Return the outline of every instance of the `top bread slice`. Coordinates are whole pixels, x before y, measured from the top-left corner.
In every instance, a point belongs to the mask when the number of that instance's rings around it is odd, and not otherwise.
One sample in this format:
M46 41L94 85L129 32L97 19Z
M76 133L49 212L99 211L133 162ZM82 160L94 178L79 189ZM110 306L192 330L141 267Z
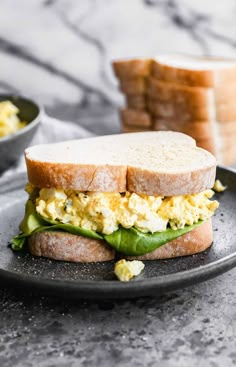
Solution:
M124 192L128 191L141 194L170 196L196 193L212 187L215 179L216 162L215 157L205 150L196 147L195 140L188 136L180 133L166 131L168 132L151 132L133 133L91 138L66 142L34 146L26 149L25 153L29 182L38 187L52 187L85 191L110 192Z
M232 82L236 82L236 59L231 59L208 57L202 57L182 55L169 55L162 55L158 56L153 60L152 67L152 75L160 80L170 82L192 86L207 87L209 88L225 84L226 83L231 84Z

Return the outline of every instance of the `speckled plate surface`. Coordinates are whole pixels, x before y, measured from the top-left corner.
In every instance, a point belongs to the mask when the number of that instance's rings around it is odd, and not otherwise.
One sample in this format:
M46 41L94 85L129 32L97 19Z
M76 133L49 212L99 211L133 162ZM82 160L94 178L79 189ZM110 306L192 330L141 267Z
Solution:
M223 193L217 194L216 198L220 201L220 206L213 219L214 242L211 248L200 254L163 261L154 261L146 262L144 272L137 278L127 283L123 283L116 280L113 273L114 262L84 264L54 261L47 259L34 257L26 253L15 253L8 247L9 239L18 232L18 225L23 215L26 196L23 189L26 182L26 175L15 175L14 182L7 180L0 187L0 248L1 252L0 259L0 284L12 285L19 289L28 287L47 294L57 294L65 297L86 298L130 298L140 296L154 296L172 290L206 280L222 273L236 266L236 173L224 168L218 168L217 177L229 188Z

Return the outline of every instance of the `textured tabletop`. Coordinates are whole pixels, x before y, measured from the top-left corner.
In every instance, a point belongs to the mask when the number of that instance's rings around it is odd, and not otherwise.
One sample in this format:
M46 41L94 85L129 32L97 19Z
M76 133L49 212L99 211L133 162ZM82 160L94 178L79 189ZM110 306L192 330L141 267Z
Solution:
M217 278L195 286L190 289L181 290L156 298L141 298L136 300L115 302L77 301L47 298L34 295L16 295L16 290L0 291L0 308L1 312L0 327L0 366L8 367L55 366L85 366L101 366L105 367L120 366L145 366L205 367L232 366L236 365L236 269Z

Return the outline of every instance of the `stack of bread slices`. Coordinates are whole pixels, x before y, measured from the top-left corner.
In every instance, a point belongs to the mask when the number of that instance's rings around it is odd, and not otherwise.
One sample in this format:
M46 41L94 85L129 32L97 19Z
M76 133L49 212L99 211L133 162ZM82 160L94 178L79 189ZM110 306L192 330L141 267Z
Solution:
M119 80L121 91L125 94L126 102L126 107L120 110L121 119L123 132L129 132L151 130L169 130L182 132L189 135L195 139L198 146L208 150L216 156L218 163L228 165L236 162L236 60L217 58L206 58L193 56L175 55L161 55L151 59L136 59L122 60L113 62L113 69Z

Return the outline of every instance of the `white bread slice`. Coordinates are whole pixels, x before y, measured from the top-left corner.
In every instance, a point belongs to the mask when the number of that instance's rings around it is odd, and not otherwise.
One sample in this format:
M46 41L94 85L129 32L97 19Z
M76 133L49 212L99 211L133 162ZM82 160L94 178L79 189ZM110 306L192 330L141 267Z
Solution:
M123 192L128 191L150 195L163 195L167 196L188 194L200 192L213 186L215 178L216 160L211 154L195 146L195 141L186 135L175 132L145 132L143 133L133 133L91 138L60 143L41 145L28 148L25 153L29 182L38 187L52 187L85 191L116 192Z
M197 106L189 104L184 104L176 103L172 100L166 101L160 101L156 99L148 98L147 103L149 112L154 116L160 118L173 119L185 121L196 121L212 120L217 119L211 106L205 105L201 105Z
M219 153L219 163L225 165L235 165L236 161L236 146L235 144L229 148L226 148L223 152Z
M236 60L234 59L207 57L190 56L184 55L168 54L170 55L159 55L153 60L152 67L152 75L161 80L174 83L183 84L191 86L195 86L211 88L229 83L230 84L236 82Z
M236 133L234 136L230 136L222 137L220 144L216 144L218 143L213 140L213 136L207 139L201 139L197 140L197 146L198 146L209 151L210 152L216 157L218 164L222 164L226 165L228 164L232 164L236 162L236 147L235 143L236 139Z
M172 102L175 104L189 105L196 106L208 106L213 101L212 88L194 87L189 86L180 84L176 84L172 82L168 82L151 77L147 81L147 92L148 96L152 99L156 99L159 101L168 102Z
M28 240L28 245L30 253L35 256L40 256L58 260L74 262L97 262L113 260L115 256L115 251L102 240L97 240L75 235L65 232L39 232L30 236ZM141 256L124 256L127 258L141 260L149 260L166 259L181 256L185 256L201 252L208 248L211 244L213 240L213 236L211 218L208 221L184 235L170 242L151 252ZM124 257L121 253L120 256Z
M138 58L140 59L135 59L117 60L112 62L113 69L116 76L121 79L127 79L137 77L145 77L149 75L150 73L152 61L151 59L143 58Z
M124 97L126 98L126 102L127 108L135 109L141 111L147 110L147 106L146 95L142 94L128 95L128 94Z
M156 99L148 98L147 103L148 109L152 115L163 118L172 119L180 119L183 121L196 121L215 120L223 123L226 122L236 121L236 107L234 103L230 103L223 105L216 105L213 103L205 104L207 103L195 105L193 100L192 103L177 103L173 100L165 101L160 101Z
M120 90L124 93L130 95L145 94L147 89L147 79L143 77L135 77L137 78L127 79L121 79L120 82Z
M173 82L167 82L150 76L147 80L147 93L150 98L156 99L160 101L173 101L176 103L189 104L197 106L202 105L207 105L211 104L220 105L233 105L235 101L236 89L236 83L226 84L228 85L217 86L213 88L200 87L196 86L190 86L182 84L177 84Z
M37 256L41 256L53 259L74 262L99 262L113 260L115 256L115 252L105 241L101 240L92 239L76 235L71 234L67 232L46 231L44 232L38 232L30 236L28 240L28 247L31 254Z
M197 142L197 146L207 150L215 156L217 160L218 164L233 164L236 160L236 150L234 149L235 145L236 137L236 122L230 122L220 123L216 121L200 121L186 122L161 119L155 119L153 122L153 129L156 130L169 131L167 130L178 131L184 133L194 138Z
M142 127L147 128L151 127L152 123L152 121L151 117L148 112L142 111L138 111L134 109L122 108L124 109L120 109L120 118L124 125L131 126Z
M195 254L204 251L213 243L213 238L212 223L210 218L209 220L198 227L178 238L170 242L151 252L141 256L132 257L130 256L126 258L130 259L145 260L150 260L167 259L181 256L185 256Z
M177 131L181 132L190 136L196 140L207 139L213 137L214 141L218 142L218 140L223 138L229 136L229 135L236 136L236 121L233 121L222 123L215 121L208 120L204 121L191 121L169 120L162 118L157 118L153 120L153 130L159 131L169 131L167 130Z

